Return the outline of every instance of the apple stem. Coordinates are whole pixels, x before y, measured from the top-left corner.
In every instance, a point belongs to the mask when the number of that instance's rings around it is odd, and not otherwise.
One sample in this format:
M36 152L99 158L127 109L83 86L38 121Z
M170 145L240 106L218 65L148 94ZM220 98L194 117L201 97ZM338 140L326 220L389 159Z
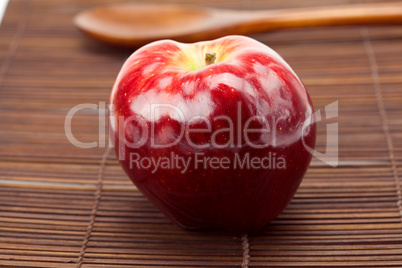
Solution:
M209 65L215 63L216 57L216 53L214 52L207 52L205 56L205 61L206 65Z

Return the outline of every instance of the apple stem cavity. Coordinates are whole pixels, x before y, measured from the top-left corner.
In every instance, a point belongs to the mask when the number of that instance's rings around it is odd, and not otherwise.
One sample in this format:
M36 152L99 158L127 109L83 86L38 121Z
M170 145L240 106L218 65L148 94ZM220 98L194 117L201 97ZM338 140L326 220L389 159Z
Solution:
M216 57L216 53L214 52L207 52L205 56L205 62L207 66L211 64L215 63Z

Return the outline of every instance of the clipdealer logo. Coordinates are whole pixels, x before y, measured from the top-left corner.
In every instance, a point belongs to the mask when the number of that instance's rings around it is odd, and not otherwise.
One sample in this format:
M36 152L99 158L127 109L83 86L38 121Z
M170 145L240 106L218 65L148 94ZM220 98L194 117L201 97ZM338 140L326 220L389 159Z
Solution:
M241 145L232 139L225 144L219 144L216 140L216 133L211 133L211 144L195 144L187 133L197 131L197 129L182 129L180 136L173 142L166 144L157 144L155 141L155 131L152 123L149 130L144 119L135 117L128 120L122 117L114 118L114 108L112 104L107 107L104 101L98 104L86 103L80 104L74 107L67 113L64 124L65 132L67 139L75 146L81 148L91 148L98 147L103 148L107 146L111 147L115 146L112 140L107 141L106 128L106 123L108 112L112 123L124 129L130 120L136 120L141 124L143 134L135 144L131 144L124 140L119 146L127 146L131 148L138 148L142 146L146 143L148 138L150 138L151 148L165 148L177 144L181 139L185 138L187 143L192 146L199 149L207 148L212 145L217 148L234 147ZM286 159L282 156L278 155L274 152L269 152L266 156L258 158L252 157L248 154L242 155L235 153L233 158L223 157L209 157L201 153L196 153L190 158L172 154L168 157L142 157L137 153L133 152L129 154L130 168L145 169L150 170L154 173L159 169L178 169L182 172L187 171L191 162L194 166L191 168L202 169L210 168L215 169L235 169L239 168L246 169L286 169ZM266 127L265 129L254 129L249 128L251 120L266 120L266 118L255 116L248 119L245 123L245 129L240 129L247 144L253 148L262 148L266 147L270 144L276 145L276 134L277 124L282 120L286 120L286 118L273 118L269 121L263 122ZM320 152L313 149L302 139L303 145L307 151L319 160L335 168L338 164L338 122L326 124L326 139L325 152ZM98 141L86 142L79 141L74 135L72 129L72 124L75 114L87 114L98 115ZM304 125L302 129L302 137L309 131L309 126L314 120L318 124L327 120L338 117L338 100L329 104L324 107L324 116L321 116L322 112L321 109L316 110L314 114L306 115L306 122L311 122ZM255 132L266 133L271 133L271 140L265 144L257 144L251 141L248 135ZM157 108L173 109L180 116L184 117L179 108L169 104L155 104L152 108L154 113ZM198 129L201 132L211 131L211 122L205 117L197 116L188 120L201 120L206 123L207 129ZM232 128L228 130L237 131L229 117L222 116L214 120L226 120ZM119 150L119 159L125 159L124 150ZM231 132L229 137L234 137Z

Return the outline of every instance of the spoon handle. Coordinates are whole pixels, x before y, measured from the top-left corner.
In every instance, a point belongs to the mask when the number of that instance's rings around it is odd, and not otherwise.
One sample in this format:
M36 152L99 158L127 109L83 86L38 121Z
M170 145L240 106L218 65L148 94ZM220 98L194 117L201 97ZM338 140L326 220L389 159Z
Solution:
M370 4L341 6L312 8L289 9L270 11L261 11L247 12L245 20L241 24L243 28L247 33L267 31L279 29L322 26L360 25L377 24L402 24L402 2L394 2L396 3L376 4Z

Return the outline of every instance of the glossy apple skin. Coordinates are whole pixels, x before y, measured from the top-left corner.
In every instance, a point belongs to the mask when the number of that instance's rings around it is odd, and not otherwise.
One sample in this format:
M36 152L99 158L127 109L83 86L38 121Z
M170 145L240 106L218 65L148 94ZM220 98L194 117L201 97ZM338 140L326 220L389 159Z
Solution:
M305 147L315 148L316 127L312 116L313 110L310 98L302 82L280 56L263 44L244 36L229 36L217 40L192 44L182 44L168 40L151 43L132 54L123 66L118 76L111 95L110 131L121 166L140 191L172 221L185 228L195 229L208 228L220 228L239 233L256 232L281 213L294 195L310 163L311 155ZM195 154L210 157L235 159L236 155L241 159L246 156L261 158L271 155L285 159L286 168L265 168L241 167L218 168L209 165L195 168ZM192 160L186 172L177 168L160 168L155 171L131 165L129 155L133 153L142 157L156 159L173 155ZM191 145L187 138L177 139L186 125L194 129L208 129L205 121L189 120L196 115L204 116L211 124L211 132L190 132ZM178 117L173 110L160 110L158 115L151 117L149 107L153 104L168 104L179 107L185 117ZM217 55L217 62L202 68L204 51L214 51ZM134 143L140 140L147 127L148 137L141 147L131 148L121 140ZM232 120L235 131L232 137L229 131L218 131L231 126L226 120L215 120L220 116L226 116ZM257 129L270 129L266 132L248 133L249 143L243 135L246 127ZM167 144L173 141L179 141L174 145L163 148L153 148L152 142L159 144ZM246 126L247 119L258 115L261 120L255 120ZM134 118L125 125L115 118L129 119ZM252 144L266 144L265 148L255 148ZM195 145L210 145L198 149ZM150 133L155 133L153 140ZM226 145L230 141L236 141Z

